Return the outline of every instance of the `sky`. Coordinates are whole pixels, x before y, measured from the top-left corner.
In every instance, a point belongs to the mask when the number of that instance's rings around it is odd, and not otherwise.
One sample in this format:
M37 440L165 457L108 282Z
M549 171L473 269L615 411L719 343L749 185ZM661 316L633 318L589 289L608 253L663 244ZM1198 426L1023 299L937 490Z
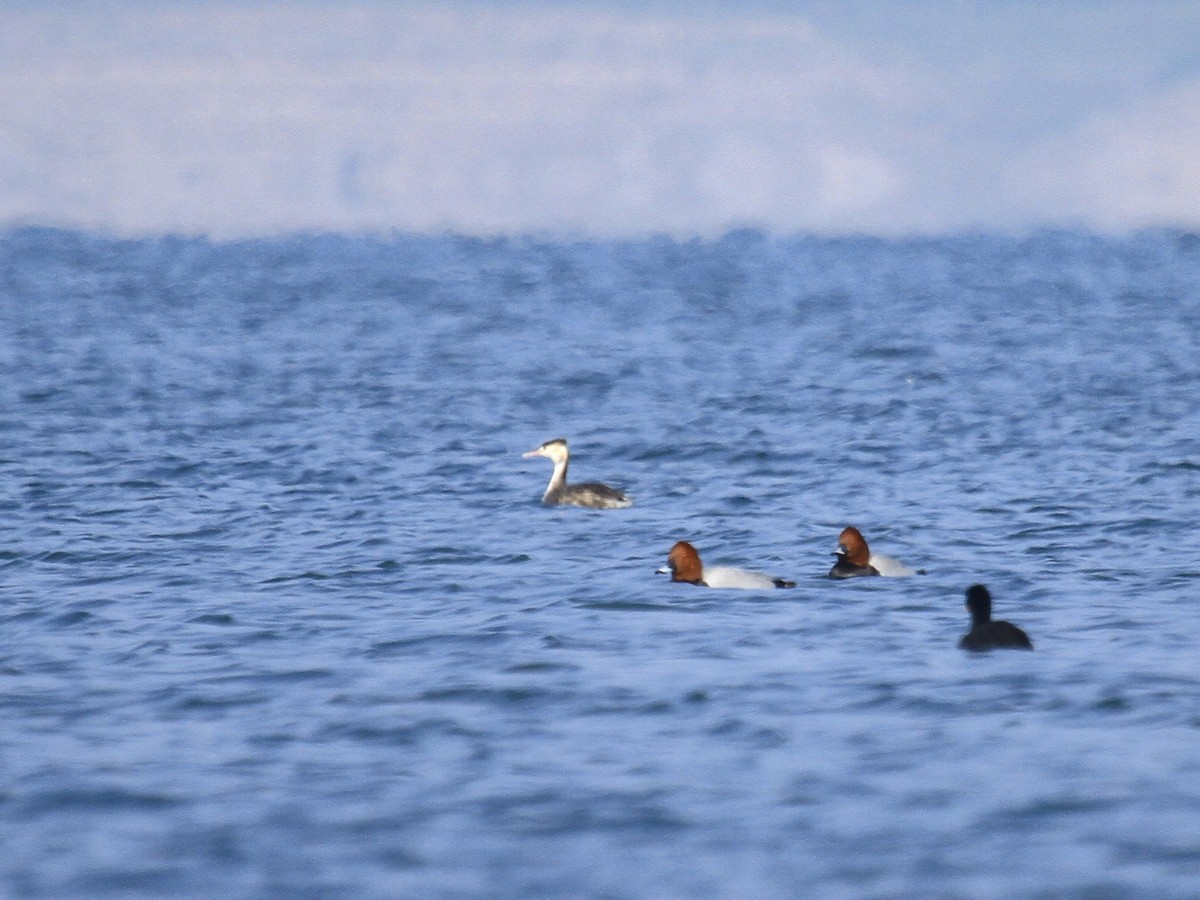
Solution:
M1121 232L1144 227L1200 227L1200 3L1163 0L1131 2L703 2L265 2L261 0L116 0L106 3L9 1L0 6L0 226L30 224L81 227L121 234L201 233L226 238L306 231L557 232L600 236L711 235L742 226L787 233L888 235L1071 226Z

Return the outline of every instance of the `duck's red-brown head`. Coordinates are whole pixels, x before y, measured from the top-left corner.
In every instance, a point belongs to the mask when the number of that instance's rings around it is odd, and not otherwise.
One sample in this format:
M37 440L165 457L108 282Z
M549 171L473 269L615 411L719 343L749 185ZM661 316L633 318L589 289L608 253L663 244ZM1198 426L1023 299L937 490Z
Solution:
M870 553L868 544L859 530L852 526L848 526L840 533L838 545L835 555L856 566L865 566L869 565Z
M703 571L700 557L694 546L685 541L679 541L671 549L668 554L667 561L672 581L698 584L702 581Z

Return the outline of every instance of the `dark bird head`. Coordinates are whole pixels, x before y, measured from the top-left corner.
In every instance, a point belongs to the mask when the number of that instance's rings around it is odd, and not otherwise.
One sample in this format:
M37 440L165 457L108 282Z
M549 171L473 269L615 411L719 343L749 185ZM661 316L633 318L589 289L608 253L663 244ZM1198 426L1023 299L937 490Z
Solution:
M977 584L968 588L966 592L966 606L972 617L973 621L981 623L990 621L992 604L990 593L983 584Z

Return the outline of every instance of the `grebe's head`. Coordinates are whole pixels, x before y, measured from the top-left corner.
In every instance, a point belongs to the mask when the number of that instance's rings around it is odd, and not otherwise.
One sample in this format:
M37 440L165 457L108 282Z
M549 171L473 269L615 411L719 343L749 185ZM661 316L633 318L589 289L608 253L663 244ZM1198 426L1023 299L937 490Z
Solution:
M523 458L537 457L539 456L548 458L557 463L567 459L568 455L568 447L566 438L557 438L547 441L536 448L523 454Z

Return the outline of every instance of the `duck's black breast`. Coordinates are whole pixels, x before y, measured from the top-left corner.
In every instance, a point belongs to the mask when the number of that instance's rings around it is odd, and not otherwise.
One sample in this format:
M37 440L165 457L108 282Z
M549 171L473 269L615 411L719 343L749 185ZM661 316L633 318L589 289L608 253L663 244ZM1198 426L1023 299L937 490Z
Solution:
M992 621L976 625L958 642L961 648L976 651L1003 648L1033 650L1032 644L1027 634L1020 628L1006 621Z
M831 569L829 573L829 577L842 579L847 578L865 576L878 576L879 572L873 567L869 565L862 566L856 565L844 559L840 559Z

